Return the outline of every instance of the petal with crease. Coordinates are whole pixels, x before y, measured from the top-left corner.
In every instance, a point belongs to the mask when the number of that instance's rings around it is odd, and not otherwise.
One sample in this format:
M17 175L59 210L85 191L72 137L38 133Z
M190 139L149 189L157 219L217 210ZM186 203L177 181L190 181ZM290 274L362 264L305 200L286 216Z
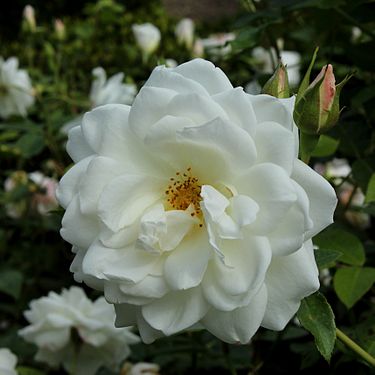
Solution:
M268 295L268 302L264 318L262 322L263 327L274 330L282 330L297 311L300 305L301 300L319 289L319 284L318 271L313 252L312 242L309 240L303 245L299 251L287 256L274 256L267 274L265 282L267 287Z
M236 343L247 344L256 332L260 325L263 319L267 303L267 288L263 285L257 293L252 298L248 305L243 307L238 308L232 311L224 312L213 309L209 311L201 321L206 329L223 341L230 343Z

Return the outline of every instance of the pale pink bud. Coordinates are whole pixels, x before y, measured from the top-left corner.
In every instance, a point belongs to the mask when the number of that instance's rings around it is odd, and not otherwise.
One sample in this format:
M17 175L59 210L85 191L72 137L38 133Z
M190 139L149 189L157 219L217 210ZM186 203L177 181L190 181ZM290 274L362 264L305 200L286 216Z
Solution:
M36 27L35 11L33 7L30 5L26 5L23 12L23 15L31 31L35 31Z
M55 19L54 26L56 34L58 38L58 39L63 40L65 37L65 25L61 19Z

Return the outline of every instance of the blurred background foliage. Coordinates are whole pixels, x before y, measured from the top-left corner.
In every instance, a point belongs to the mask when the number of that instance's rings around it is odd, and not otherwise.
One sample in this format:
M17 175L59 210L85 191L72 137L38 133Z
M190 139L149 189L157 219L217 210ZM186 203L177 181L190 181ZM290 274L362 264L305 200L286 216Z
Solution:
M0 347L10 347L19 357L20 365L38 369L35 374L57 374L32 359L35 349L17 336L17 330L26 324L21 314L32 299L75 283L69 269L72 258L70 247L58 234L62 214L58 207L47 215L39 214L32 205L35 193L46 193L27 177L27 173L37 171L58 180L71 163L64 149L66 136L60 129L66 122L90 109L89 95L93 67L102 66L109 75L124 71L127 82L136 84L139 89L155 66L170 58L181 64L195 56L196 52L178 44L174 32L176 24L185 14L172 2L138 0L112 1L57 0L51 1L11 1L0 13L0 55L4 57L18 56L22 68L27 69L32 79L36 101L26 120L15 116L0 122L0 197ZM223 69L235 85L245 86L255 80L262 86L272 74L261 70L262 62L254 56L254 48L261 46L272 57L268 51L296 51L302 56L298 67L302 73L307 69L315 46L321 47L313 72L314 77L323 65L330 63L334 66L336 81L340 82L348 73L355 73L342 92L341 103L344 108L338 125L328 133L315 151L310 164L326 176L335 187L340 199L335 223L315 238L317 260L322 276L322 291L331 305L336 317L336 325L345 331L371 354L375 355L375 301L374 292L375 250L373 225L375 212L375 69L375 3L371 1L327 0L279 0L234 2L226 14L223 2L202 2L228 17L206 17L196 14L196 38L207 38L209 34L235 32L235 39L224 46L225 52L204 50L203 56L212 60ZM223 374L235 368L239 374L332 373L351 371L356 374L371 374L371 369L338 341L329 366L314 347L313 338L294 319L283 332L259 331L250 346L227 346L207 333L195 332L159 340L153 346L137 345L133 350L132 359L160 363L162 374ZM143 60L132 33L131 24L150 22L159 28L162 36L160 46L147 61ZM28 2L36 9L37 28L33 33L26 25L21 13ZM346 159L348 169L341 176L331 169L335 158ZM63 19L66 35L60 38L52 26L56 17ZM15 189L5 189L6 180L17 171L20 177ZM15 218L9 215L9 205L22 205L22 215ZM194 17L193 1L186 9L187 14ZM88 290L90 297L96 297L95 292ZM277 59L271 62L276 68ZM363 198L355 199L360 192Z

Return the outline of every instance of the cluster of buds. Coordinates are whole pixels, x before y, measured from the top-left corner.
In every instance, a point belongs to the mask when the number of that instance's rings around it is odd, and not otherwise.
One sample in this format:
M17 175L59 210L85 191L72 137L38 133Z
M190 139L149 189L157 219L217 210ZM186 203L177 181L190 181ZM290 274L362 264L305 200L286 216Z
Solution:
M343 87L350 78L350 76L346 77L343 81L336 85L335 77L333 72L333 68L331 64L325 65L315 79L309 84L311 71L315 61L318 49L316 49L315 53L297 94L293 117L296 124L303 133L311 135L319 135L325 133L331 129L338 121L341 110L339 104L340 93Z
M337 123L340 114L339 99L341 90L350 77L346 77L342 82L336 85L332 64L325 65L315 79L310 84L310 74L316 58L317 50L316 50L310 65L301 84L296 97L295 107L293 116L296 124L303 133L311 135L318 135L327 132ZM280 62L275 72L263 87L262 93L271 95L280 98L287 98L290 96L289 89L288 74L285 66Z

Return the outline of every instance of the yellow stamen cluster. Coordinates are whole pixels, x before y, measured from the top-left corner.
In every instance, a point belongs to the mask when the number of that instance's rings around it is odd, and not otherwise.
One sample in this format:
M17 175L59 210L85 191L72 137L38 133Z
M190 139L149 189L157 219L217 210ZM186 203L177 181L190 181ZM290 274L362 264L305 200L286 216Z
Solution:
M191 213L191 216L200 216L201 212L200 204L199 203L202 199L200 195L201 191L201 186L199 182L198 178L194 177L191 172L191 167L188 167L184 173L176 172L176 176L170 178L170 183L165 193L167 196L167 201L173 209L182 210L186 210L190 205L194 205L194 212Z

